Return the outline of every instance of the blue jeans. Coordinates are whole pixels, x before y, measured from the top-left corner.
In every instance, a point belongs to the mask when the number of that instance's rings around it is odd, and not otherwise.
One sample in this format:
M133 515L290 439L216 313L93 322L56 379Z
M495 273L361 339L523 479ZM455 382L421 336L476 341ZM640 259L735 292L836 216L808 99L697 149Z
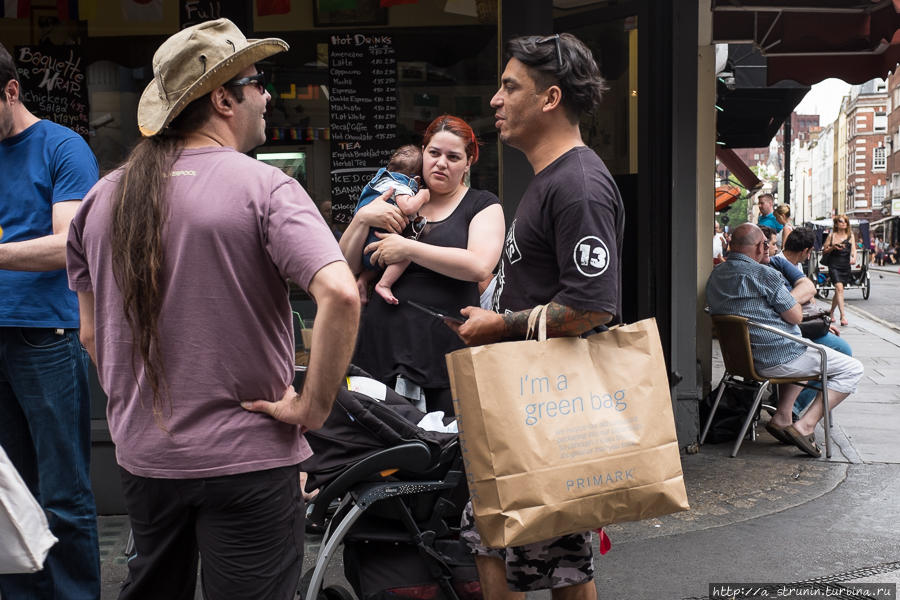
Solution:
M849 344L842 338L829 331L823 336L817 339L811 340L815 343L820 344L833 349L846 355L852 356L852 350ZM793 408L793 413L798 416L812 403L821 386L820 385L816 388L806 388L800 393L795 401Z
M90 459L90 409L88 379L88 357L79 340L77 330L59 330L43 328L0 327L0 442L33 494L45 511L51 531L60 540L50 551L42 571L32 574L0 575L0 597L12 599L98 599L100 594L100 575L96 512L89 473Z

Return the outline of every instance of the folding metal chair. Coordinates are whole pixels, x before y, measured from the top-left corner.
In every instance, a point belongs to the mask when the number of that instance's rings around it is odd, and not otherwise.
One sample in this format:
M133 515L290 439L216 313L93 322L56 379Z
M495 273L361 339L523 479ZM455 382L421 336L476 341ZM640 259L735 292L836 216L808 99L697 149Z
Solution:
M730 456L735 457L751 424L757 421L763 394L771 384L798 384L808 387L807 382L817 381L821 382L824 411L824 422L826 457L831 458L831 447L830 434L831 418L827 387L827 355L824 348L801 337L786 333L776 328L735 315L712 315L712 319L719 341L725 366L725 373L719 385L717 394L699 441L703 444L725 389L729 386L742 387L759 384L759 388L735 443ZM821 375L809 375L801 377L783 378L767 378L758 374L755 370L749 332L750 326L760 328L782 337L815 349L821 356Z

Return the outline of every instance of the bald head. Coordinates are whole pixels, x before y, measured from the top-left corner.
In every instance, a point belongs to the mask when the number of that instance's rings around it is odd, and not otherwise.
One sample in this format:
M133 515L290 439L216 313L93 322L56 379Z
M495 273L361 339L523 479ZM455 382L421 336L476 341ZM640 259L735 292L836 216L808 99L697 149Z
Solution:
M764 234L757 225L750 223L744 223L733 230L730 248L734 251L744 254L751 255L755 246L766 239Z

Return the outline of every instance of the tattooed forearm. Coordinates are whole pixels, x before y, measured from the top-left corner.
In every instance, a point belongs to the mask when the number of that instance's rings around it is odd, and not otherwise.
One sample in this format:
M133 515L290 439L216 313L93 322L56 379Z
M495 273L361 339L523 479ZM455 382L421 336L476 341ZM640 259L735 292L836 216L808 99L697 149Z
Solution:
M547 308L547 337L558 337L577 336L610 321L612 317L611 313L604 312L577 310L551 301ZM504 339L524 339L527 333L528 319L531 309L503 315L505 330Z

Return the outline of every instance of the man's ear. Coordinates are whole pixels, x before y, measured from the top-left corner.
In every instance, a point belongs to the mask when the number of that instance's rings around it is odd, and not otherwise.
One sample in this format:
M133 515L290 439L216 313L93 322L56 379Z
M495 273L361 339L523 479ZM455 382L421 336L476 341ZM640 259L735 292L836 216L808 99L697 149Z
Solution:
M12 78L1 91L4 95L4 101L7 103L14 103L19 100L20 94L20 83L16 80Z
M561 104L562 95L561 88L556 85L551 85L545 92L545 98L542 110L545 112L558 108Z
M232 104L234 100L223 85L211 92L210 99L215 111L219 114L225 116L230 116L233 112Z

